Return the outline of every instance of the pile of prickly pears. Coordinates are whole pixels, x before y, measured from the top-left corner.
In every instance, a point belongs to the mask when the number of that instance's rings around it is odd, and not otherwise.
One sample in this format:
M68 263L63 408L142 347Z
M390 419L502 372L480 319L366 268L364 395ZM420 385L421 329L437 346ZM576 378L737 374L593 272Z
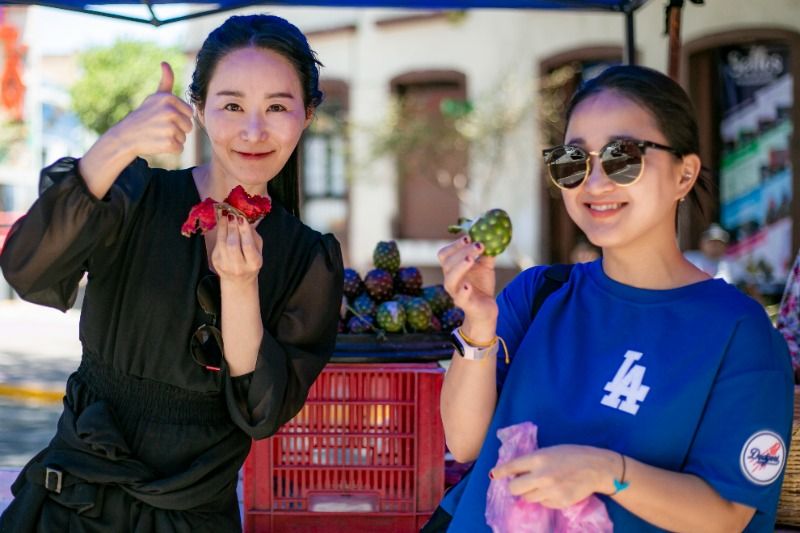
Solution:
M441 285L423 286L422 274L418 268L411 266L401 266L400 254L395 241L383 241L378 243L373 252L373 268L362 276L353 268L346 268L344 274L344 294L339 329L339 333L361 334L382 331L386 333L448 333L463 322L463 312L454 306L453 301Z

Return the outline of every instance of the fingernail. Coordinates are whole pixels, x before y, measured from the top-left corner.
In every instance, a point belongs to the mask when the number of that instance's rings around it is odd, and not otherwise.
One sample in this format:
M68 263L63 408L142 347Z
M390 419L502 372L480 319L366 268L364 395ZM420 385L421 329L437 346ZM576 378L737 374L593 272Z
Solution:
M492 471L490 469L488 476L489 474L489 478L493 480L494 479L494 475Z
M469 236L464 236L466 237L462 237L464 238L462 239L464 243L468 244L470 241L470 240Z
M241 225L245 224L244 223L244 219L243 217L239 217L238 219L238 223Z
M480 242L476 242L475 244L474 242L474 247L479 250L482 248L482 244Z
M470 287L466 284L463 286L464 290L468 290L469 288Z
M235 217L233 216L235 215L229 214L228 215L228 220L229 222L233 222Z
M468 255L463 259L467 262L469 262L473 259Z

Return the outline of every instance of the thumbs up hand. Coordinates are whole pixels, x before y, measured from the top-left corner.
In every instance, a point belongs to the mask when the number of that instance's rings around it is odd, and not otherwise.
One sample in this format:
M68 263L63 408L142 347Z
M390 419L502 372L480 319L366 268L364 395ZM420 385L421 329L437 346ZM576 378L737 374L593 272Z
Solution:
M120 142L129 147L134 157L139 156L182 152L186 137L193 127L191 105L172 94L174 82L174 76L171 66L166 62L161 62L161 77L156 91L145 99L142 104L109 130Z
M181 153L186 139L186 135L192 130L192 109L190 105L172 94L174 75L169 63L161 62L161 77L155 93L148 96L141 105L130 113L101 136L79 161L80 172L90 192L99 199L104 197L120 174L136 157L166 153Z
M158 86L157 93L167 93L171 94L173 89L174 81L174 75L170 65L166 62L161 62L161 78Z

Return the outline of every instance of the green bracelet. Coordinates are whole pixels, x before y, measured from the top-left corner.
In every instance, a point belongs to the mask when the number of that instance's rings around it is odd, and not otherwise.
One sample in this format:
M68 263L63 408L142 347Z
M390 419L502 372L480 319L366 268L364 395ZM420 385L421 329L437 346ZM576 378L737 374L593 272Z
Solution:
M629 487L630 483L627 481L625 481L626 465L625 457L621 452L620 455L622 462L622 474L620 479L613 479L615 490L610 496L613 496L623 491Z

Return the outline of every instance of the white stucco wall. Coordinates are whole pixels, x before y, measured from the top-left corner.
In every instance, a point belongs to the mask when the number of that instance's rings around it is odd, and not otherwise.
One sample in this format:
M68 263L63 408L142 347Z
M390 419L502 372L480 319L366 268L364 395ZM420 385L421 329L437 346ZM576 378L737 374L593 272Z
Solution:
M557 11L473 10L457 23L444 18L380 26L374 23L387 17L382 10L362 10L357 15L356 33L327 34L310 40L326 65L325 74L347 81L351 88L351 118L355 126L353 138L353 173L350 234L352 261L358 267L368 264L374 242L391 238L390 222L396 211L396 178L392 162L368 162L368 137L361 129L382 119L389 97L389 81L397 75L416 70L443 69L462 71L466 76L468 96L476 105L505 78L512 77L520 83L519 93L524 93L535 80L541 61L558 54L579 48L624 45L624 17L615 13L580 13ZM540 146L535 111L531 111L509 139L503 166L496 173L496 183L477 205L482 208L498 206L509 210L515 225L514 243L523 256L537 263L541 258L540 195ZM708 0L702 7L687 2L683 12L683 42L718 32L768 26L800 32L800 4L795 0ZM663 2L651 1L635 14L637 52L640 63L663 71L667 68L668 43L665 28ZM408 243L405 248L412 252L415 261L435 261L435 248L440 244ZM474 161L470 170L472 180L480 180L482 169L479 161Z

